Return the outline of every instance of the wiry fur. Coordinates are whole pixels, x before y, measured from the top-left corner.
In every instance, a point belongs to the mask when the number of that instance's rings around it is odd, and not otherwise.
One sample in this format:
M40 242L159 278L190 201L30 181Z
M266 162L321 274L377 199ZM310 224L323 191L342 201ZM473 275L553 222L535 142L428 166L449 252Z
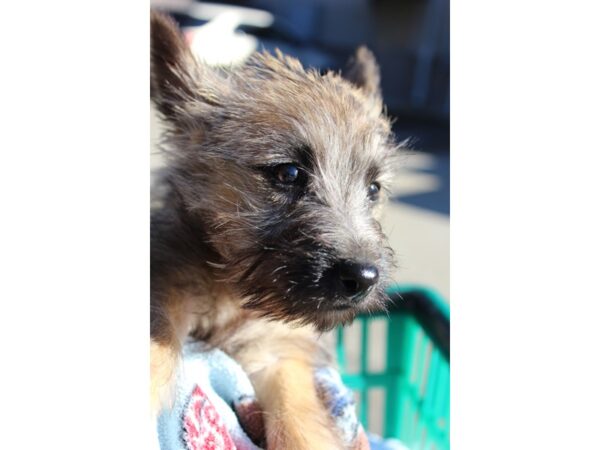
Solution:
M325 330L352 320L358 312L383 307L383 290L394 258L376 217L382 199L374 204L367 197L368 185L376 180L385 190L399 148L391 139L390 122L382 113L378 70L371 52L361 48L345 77L335 73L321 74L313 70L305 70L297 60L283 55L256 54L242 68L227 70L212 69L196 61L168 18L152 13L151 95L167 126L163 144L167 161L165 181L169 188L160 208L152 213L152 286L151 333L154 343L176 350L189 333L222 347L240 361L251 374L272 372L271 362L297 355L307 368L326 361L306 329L291 328L285 323ZM342 300L331 281L335 263L342 260L366 260L377 266L381 278L364 300L352 308L341 308ZM282 189L273 182L272 167L284 163L297 163L306 173L306 185L301 188ZM269 343L269 339L277 340L277 351ZM253 380L257 386L265 381L259 377Z

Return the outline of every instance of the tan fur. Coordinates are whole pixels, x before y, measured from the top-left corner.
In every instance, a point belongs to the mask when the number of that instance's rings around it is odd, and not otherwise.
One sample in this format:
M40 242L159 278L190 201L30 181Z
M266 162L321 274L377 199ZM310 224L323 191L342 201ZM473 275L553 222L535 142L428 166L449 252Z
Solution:
M170 407L172 402L173 388L172 383L173 383L178 361L178 351L174 345L167 345L158 343L153 341L150 345L150 377L151 383L150 388L151 410L152 416L156 417L161 408L166 407Z
M333 432L333 425L316 393L313 378L313 365L306 357L302 360L292 358L283 360L259 373L254 374L252 380L257 389L259 401L265 410L265 417L268 448L310 450L317 448L325 450L341 448L342 444Z

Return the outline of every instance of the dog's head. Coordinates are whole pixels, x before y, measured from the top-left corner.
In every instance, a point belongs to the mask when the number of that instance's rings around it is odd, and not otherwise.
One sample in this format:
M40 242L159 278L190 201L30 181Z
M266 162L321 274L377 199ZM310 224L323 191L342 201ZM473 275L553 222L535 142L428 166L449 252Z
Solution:
M372 53L360 48L344 75L306 71L296 59L281 55L257 54L244 66L226 71L207 67L195 60L174 24L163 16L152 14L151 87L153 101L168 126L167 139L171 183L181 199L189 219L201 222L207 239L218 255L219 261L212 261L218 276L234 285L245 300L244 306L272 318L310 323L323 330L351 320L357 312L380 308L385 298L384 289L393 261L393 255L376 217L392 175L391 169L399 148L393 141L389 121L384 115L379 86L379 72Z

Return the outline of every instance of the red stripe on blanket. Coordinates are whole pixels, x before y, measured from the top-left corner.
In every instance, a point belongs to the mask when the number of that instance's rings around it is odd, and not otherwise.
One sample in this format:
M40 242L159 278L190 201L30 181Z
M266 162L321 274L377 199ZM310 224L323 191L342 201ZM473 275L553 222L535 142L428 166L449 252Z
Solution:
M187 445L187 450L236 450L235 445L216 410L204 392L196 385L193 391L183 417L184 439Z

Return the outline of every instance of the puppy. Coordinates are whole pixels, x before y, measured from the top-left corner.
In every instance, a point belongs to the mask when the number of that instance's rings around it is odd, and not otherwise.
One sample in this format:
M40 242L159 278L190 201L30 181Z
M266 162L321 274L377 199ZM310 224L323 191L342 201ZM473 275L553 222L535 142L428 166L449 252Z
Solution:
M386 297L384 291L394 258L377 218L398 152L389 121L384 114L379 87L379 71L371 52L361 47L344 75L305 70L296 59L282 55L256 54L243 66L229 71L207 67L194 58L174 23L168 17L152 12L151 17L151 97L166 126L164 141L167 170L163 181L167 191L151 215L151 395L154 412L169 405L169 393L183 341L191 337L219 347L239 362L250 377L265 415L268 448L288 449L338 449L343 447L315 390L313 370L332 361L316 339L317 333L351 321L358 313L383 308Z

